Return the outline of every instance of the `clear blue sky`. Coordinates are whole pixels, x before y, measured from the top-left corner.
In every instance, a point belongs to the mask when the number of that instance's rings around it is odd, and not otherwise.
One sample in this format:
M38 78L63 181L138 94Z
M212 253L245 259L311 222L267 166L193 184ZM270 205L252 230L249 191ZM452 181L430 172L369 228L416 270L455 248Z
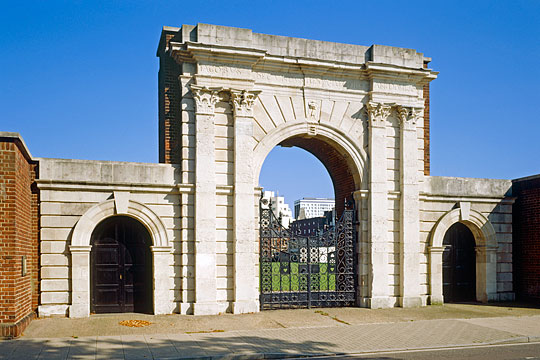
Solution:
M157 162L157 80L158 60L155 53L162 25L177 26L199 22L249 28L256 32L364 45L378 44L413 48L433 58L431 67L441 73L431 86L431 155L433 175L504 178L513 178L540 173L540 1L242 1L24 1L2 1L0 15L0 130L21 132L34 156L150 162ZM292 155L276 150L271 156L281 165L273 171L265 171L261 179L266 188L278 189L292 201L295 197L333 194L328 188L328 175L312 177L310 171L318 172L317 167L296 152ZM298 186L298 179L303 179L305 186Z

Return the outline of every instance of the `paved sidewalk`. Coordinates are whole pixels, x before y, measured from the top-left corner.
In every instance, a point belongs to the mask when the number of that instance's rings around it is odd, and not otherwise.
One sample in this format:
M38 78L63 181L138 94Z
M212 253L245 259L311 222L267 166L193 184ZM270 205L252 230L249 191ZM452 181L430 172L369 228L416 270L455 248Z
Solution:
M290 310L240 316L229 315L201 318L197 317L167 316L168 321L189 318L196 323L202 321L208 330L161 333L151 326L144 328L124 328L130 331L139 333L110 335L106 328L92 336L46 337L33 337L42 326L80 321L71 319L53 319L37 320L33 329L29 327L28 335L16 340L0 342L0 359L168 359L209 358L224 359L239 358L246 359L279 358L296 355L349 354L399 349L420 349L511 342L523 342L540 341L540 309L496 308L461 305L456 307L431 307L420 309L393 309L389 312L363 309L334 309ZM213 325L224 325L224 321L241 318L233 327L244 324L246 330L228 330L218 329ZM117 321L124 315L87 318L86 323ZM457 318L461 314L470 314L476 311L481 314L485 311L498 317L485 317ZM393 314L396 322L376 321L378 317ZM440 317L425 321L422 317L432 317L438 312ZM446 318L448 309L456 318L452 319ZM369 314L362 323L359 314ZM268 324L255 321L250 323L253 319L266 320ZM62 328L48 328L50 334ZM516 313L523 316L505 316L509 313ZM287 318L289 323L279 323Z

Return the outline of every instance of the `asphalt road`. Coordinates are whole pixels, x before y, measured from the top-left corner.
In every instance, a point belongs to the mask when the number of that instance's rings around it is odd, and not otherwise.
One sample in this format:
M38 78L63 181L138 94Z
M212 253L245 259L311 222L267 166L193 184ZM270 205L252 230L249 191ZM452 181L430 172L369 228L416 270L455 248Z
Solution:
M440 349L436 350L408 351L371 353L369 354L320 357L310 358L310 360L346 360L361 359L384 360L406 360L457 359L480 360L540 360L540 342L538 343L510 344L491 345Z

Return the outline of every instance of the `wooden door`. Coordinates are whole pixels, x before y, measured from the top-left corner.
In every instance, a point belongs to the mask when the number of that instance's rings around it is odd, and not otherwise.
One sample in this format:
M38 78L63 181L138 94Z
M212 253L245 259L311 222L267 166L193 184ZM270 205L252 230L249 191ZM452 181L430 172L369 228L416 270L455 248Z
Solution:
M464 302L476 300L476 266L475 243L474 236L467 226L461 223L456 223L449 228L445 235L443 242L445 249L443 253L443 294L445 302Z
M95 313L140 312L150 313L152 309L152 268L150 248L150 235L144 226L136 220L125 216L117 216L106 219L97 226L92 235L91 266L91 280L92 288L91 311Z

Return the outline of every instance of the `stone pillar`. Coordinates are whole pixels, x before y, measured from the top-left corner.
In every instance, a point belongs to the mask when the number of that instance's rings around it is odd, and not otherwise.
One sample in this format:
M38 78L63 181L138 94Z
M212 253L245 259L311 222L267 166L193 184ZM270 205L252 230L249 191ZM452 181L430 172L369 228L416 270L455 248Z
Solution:
M255 220L255 209L252 205L254 190L253 147L253 105L260 91L243 91L231 90L231 104L234 114L234 248L234 294L233 313L259 312L259 302L257 288L255 239L253 235L256 227Z
M88 317L90 314L90 275L89 271L90 267L90 254L91 246L79 246L71 245L69 247L71 254L71 274L72 292L71 296L72 300L69 309L69 317L73 318Z
M357 237L355 240L357 243L357 265L358 263L357 272L357 306L364 307L368 306L367 301L369 297L369 290L367 286L370 276L367 270L366 251L366 240L364 234L367 230L367 224L365 220L365 215L362 211L363 207L363 202L367 197L367 193L360 190L358 190L353 193L353 197L356 205L357 216L358 222L356 226L356 233Z
M444 251L444 247L439 247L429 246L429 267L430 277L429 275L430 283L430 305L443 305L443 290L442 283L443 285L442 264L442 255Z
M498 301L497 286L497 247L484 245L484 246L475 246L476 256L476 300L481 302Z
M195 214L194 222L195 232L195 302L193 306L193 315L206 315L219 313L217 301L216 270L216 196L215 165L215 140L214 117L215 104L218 100L218 88L210 88L191 85L192 92L196 107L195 116Z
M418 156L417 123L421 110L397 106L396 108L400 122L400 247L400 293L399 304L403 307L422 307L422 301L420 296L419 259L420 248L419 244L420 222L419 213L420 209L418 175L420 170Z
M390 106L384 104L369 102L367 106L369 126L369 185L370 189L369 200L369 221L370 255L371 259L369 283L368 285L370 296L367 300L367 306L371 308L383 308L390 307L389 294L388 253L387 249L388 237L387 215L388 211L388 190L386 168L387 157L386 152L386 122L391 110Z
M174 310L175 305L172 290L173 287L171 281L172 280L171 273L172 248L169 246L152 246L151 248L153 259L153 293L154 315L171 314Z

